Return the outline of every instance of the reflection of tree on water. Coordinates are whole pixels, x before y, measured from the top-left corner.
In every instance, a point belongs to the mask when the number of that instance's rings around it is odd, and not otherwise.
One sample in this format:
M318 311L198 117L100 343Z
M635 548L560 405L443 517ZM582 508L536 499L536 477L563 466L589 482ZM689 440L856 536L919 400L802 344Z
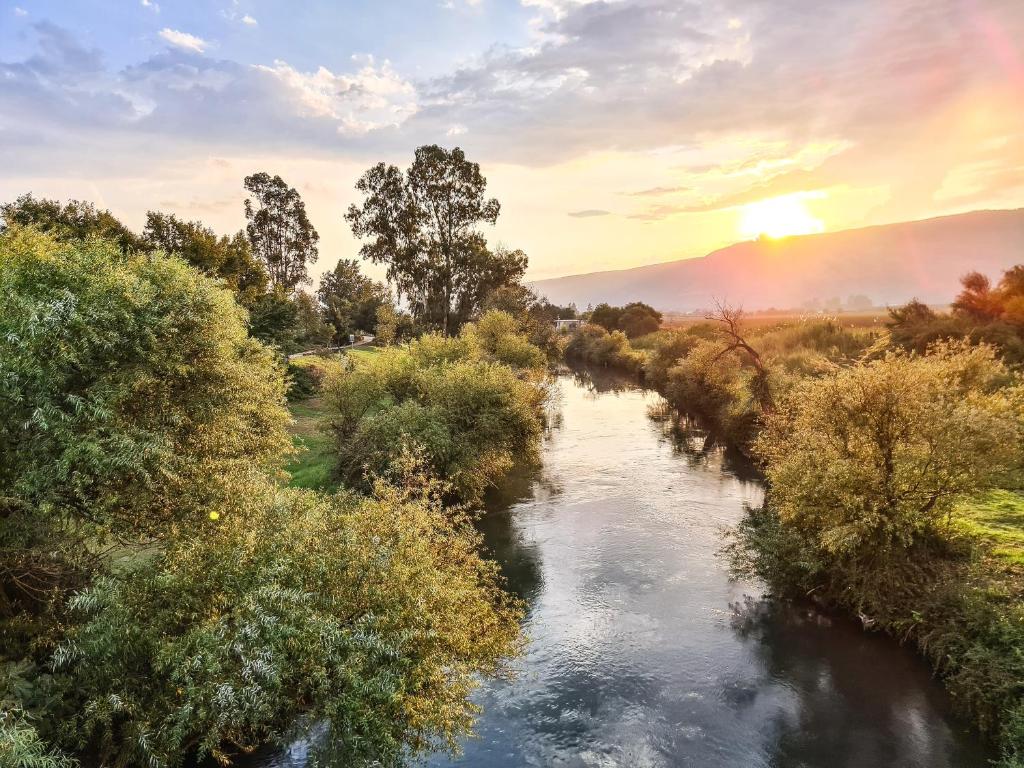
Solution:
M615 393L626 391L634 391L643 387L638 376L622 372L616 369L596 366L585 366L576 365L567 368L565 372L572 376L576 384L594 394Z
M830 618L810 606L749 597L733 606L731 628L760 660L764 679L723 682L724 698L735 710L754 710L769 707L775 712L769 719L773 733L768 745L771 767L827 765L839 768L879 765L937 768L953 765L985 765L987 755L979 753L979 748L956 738L943 719L951 709L945 695L928 684L929 673L923 663L882 635L864 633L857 624L842 618Z
M699 418L683 413L669 405L667 401L660 399L647 408L648 419L661 427L662 437L670 441L675 452L686 459L690 466L707 466L714 460L722 471L744 481L762 481L763 477L752 460L737 449L726 444Z

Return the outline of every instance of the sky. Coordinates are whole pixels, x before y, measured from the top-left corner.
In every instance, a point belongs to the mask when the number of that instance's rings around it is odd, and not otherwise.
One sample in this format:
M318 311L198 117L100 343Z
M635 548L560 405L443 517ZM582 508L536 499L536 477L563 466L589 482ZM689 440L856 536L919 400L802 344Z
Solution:
M358 197L353 184L364 170L380 160L406 167L419 144L460 145L481 167L503 212L488 238L528 253L532 279L690 258L743 239L827 231L989 208L1024 207L1024 2L1017 0L367 0L359 2L234 0L0 0L0 201L22 194L91 200L139 230L150 208L200 220L224 233L244 226L242 178L258 170L280 175L301 193L322 241L314 276L359 250L341 216Z

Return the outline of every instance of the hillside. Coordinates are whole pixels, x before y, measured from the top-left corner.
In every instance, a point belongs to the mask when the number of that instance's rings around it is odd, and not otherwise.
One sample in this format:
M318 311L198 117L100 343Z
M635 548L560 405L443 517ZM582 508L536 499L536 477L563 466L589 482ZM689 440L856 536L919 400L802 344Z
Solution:
M862 294L878 305L897 304L916 296L927 303L948 303L958 292L960 276L973 269L995 277L1009 266L1024 262L1024 209L996 211L981 211L924 220L773 240L767 239L738 243L701 257L624 270L600 272L536 281L532 287L558 305L574 302L581 307L602 302L617 304L639 299L663 310L687 311L707 307L716 298L751 309L794 308L811 301Z

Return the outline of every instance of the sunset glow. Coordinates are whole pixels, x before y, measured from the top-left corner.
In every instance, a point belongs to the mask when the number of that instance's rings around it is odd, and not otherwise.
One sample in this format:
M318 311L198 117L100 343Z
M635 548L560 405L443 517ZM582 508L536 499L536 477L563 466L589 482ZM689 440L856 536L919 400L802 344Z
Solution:
M806 195L789 195L752 203L743 207L739 227L741 236L748 239L764 236L775 238L824 232L825 226L821 220L812 215L805 203Z

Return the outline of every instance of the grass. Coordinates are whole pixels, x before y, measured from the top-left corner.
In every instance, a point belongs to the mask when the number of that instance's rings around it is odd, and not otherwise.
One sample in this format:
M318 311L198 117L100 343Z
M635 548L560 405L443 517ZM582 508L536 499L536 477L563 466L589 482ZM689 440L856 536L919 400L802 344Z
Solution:
M320 423L324 416L322 402L318 397L290 404L290 411L294 420L291 430L293 444L298 452L285 469L290 475L289 487L323 490L332 490L337 487L337 482L333 476L335 457L333 442L330 437L320 430Z
M374 357L380 353L382 348L374 346L365 346L352 349L346 352L347 356L357 363L372 359Z
M994 490L980 496L962 505L958 511L971 532L989 543L991 555L1008 565L1024 566L1024 494L1008 490Z
M336 455L333 439L321 430L321 424L326 414L323 403L318 397L313 397L292 403L288 406L294 421L290 430L297 453L285 469L290 474L289 487L329 491L337 490L338 482L334 475ZM358 364L370 360L381 352L381 347L364 346L349 350L344 354Z

